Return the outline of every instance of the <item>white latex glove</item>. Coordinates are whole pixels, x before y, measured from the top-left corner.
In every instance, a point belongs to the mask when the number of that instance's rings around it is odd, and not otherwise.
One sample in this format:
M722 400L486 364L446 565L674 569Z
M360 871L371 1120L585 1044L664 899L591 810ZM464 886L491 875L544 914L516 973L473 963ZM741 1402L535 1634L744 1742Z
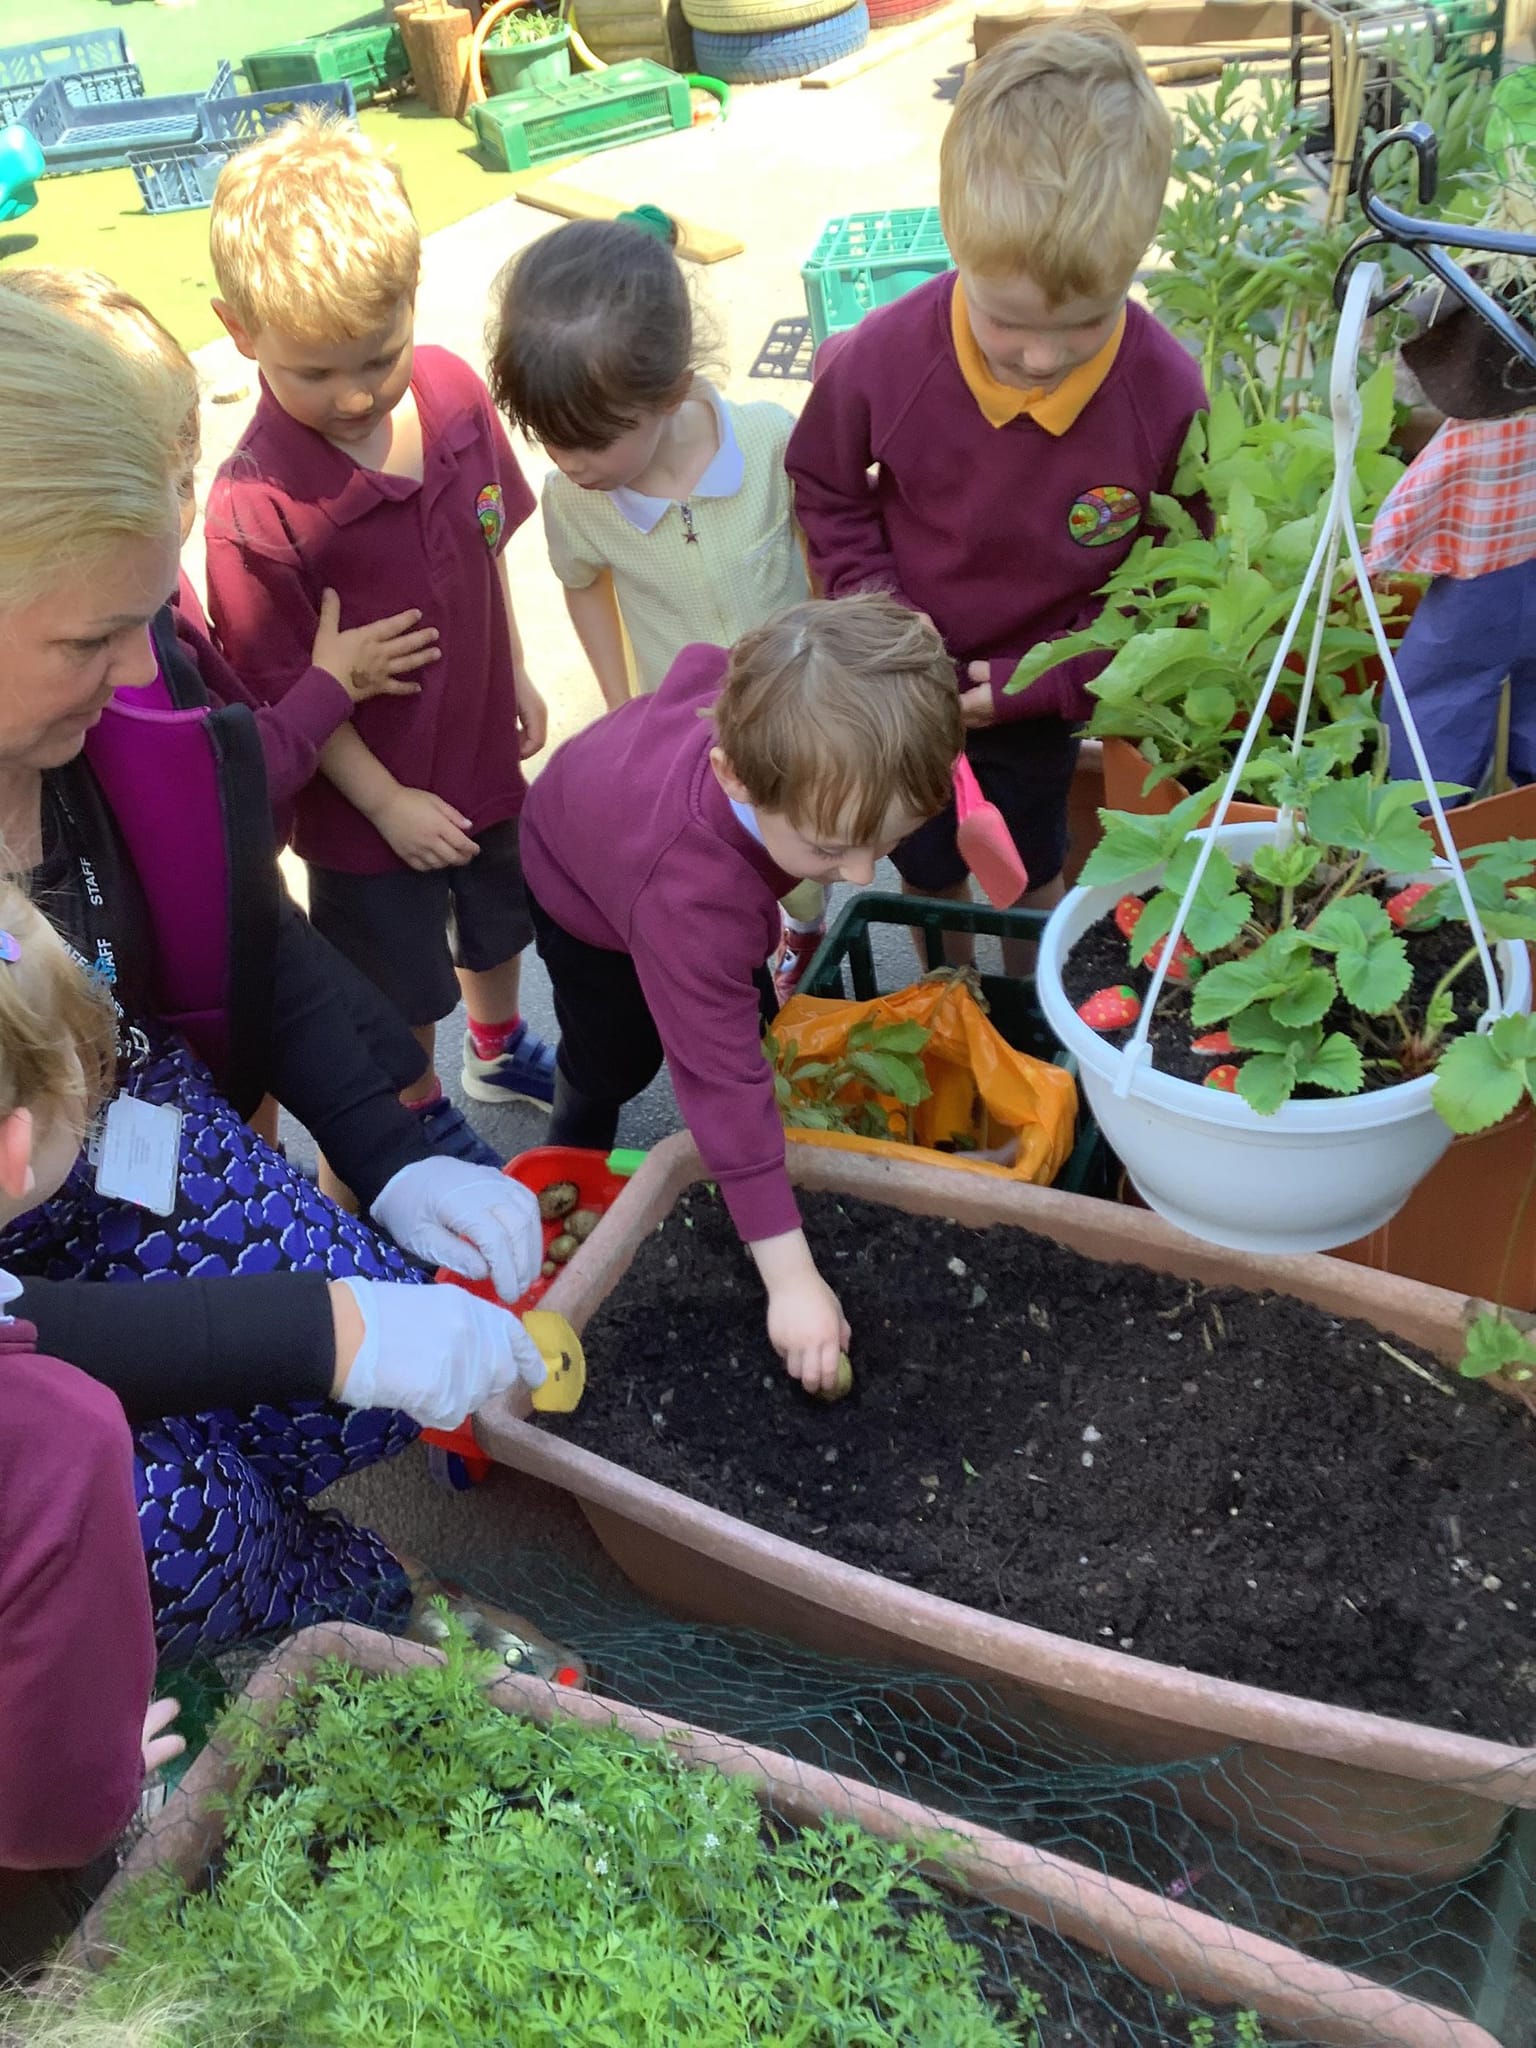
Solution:
M340 1283L352 1292L363 1321L363 1339L337 1397L348 1406L398 1408L426 1427L454 1428L494 1395L521 1383L533 1390L547 1377L544 1360L520 1321L510 1311L451 1286L423 1286L348 1278Z
M441 1156L411 1163L393 1176L372 1204L371 1214L403 1249L426 1262L477 1282L489 1276L503 1301L515 1302L539 1275L543 1257L541 1224L536 1196L527 1188L494 1169Z

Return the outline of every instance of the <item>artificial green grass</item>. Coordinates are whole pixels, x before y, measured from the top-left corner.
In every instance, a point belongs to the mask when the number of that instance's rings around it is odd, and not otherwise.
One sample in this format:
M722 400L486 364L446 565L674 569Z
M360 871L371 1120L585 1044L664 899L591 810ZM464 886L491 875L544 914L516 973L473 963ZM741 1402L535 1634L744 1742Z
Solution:
M209 304L214 288L208 257L208 210L152 216L145 213L132 172L125 169L43 179L36 208L0 232L0 263L35 263L100 270L143 301L190 351L218 337L222 330ZM473 130L431 114L419 102L407 101L394 108L365 108L359 119L364 130L395 152L424 235L512 194L514 186L508 174L489 171L472 155ZM65 0L59 12L74 14L93 4L101 15L145 16L167 12L144 3L114 9L102 0ZM293 0L261 0L265 19L289 18L298 11ZM243 0L199 0L200 8L248 12ZM168 15L173 20L189 19L195 9ZM9 28L11 0L1 11ZM130 24L130 45L141 40ZM282 40L276 30L264 40Z
M387 18L385 7L368 7L359 0L192 0L192 4L173 7L154 4L154 0L4 0L0 7L0 46L55 39L92 28L122 28L150 95L205 88L222 56L238 64L247 52L304 38L341 26L373 22Z

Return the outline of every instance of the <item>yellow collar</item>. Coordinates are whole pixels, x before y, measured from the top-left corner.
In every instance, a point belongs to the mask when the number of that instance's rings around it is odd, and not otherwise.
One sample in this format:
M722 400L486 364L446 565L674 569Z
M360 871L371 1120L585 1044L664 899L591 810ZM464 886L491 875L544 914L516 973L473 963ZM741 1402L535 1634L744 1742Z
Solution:
M961 283L957 276L953 291L951 320L953 341L961 374L984 417L997 429L1025 414L1056 438L1069 431L1106 379L1116 359L1125 331L1124 309L1111 336L1094 357L1072 370L1057 387L1048 392L1023 390L1004 384L992 375L972 331Z

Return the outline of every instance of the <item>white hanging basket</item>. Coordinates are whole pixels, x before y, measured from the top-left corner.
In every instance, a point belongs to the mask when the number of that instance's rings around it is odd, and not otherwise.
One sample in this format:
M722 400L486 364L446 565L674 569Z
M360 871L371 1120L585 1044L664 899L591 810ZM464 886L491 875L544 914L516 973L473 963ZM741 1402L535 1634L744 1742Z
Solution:
M1368 307L1381 279L1377 266L1360 264L1351 279L1332 369L1335 478L1319 542L1207 830L1191 836L1204 841L1129 1042L1119 1049L1082 1021L1066 998L1061 972L1073 945L1127 893L1142 894L1162 880L1159 869L1112 887L1074 889L1053 912L1040 943L1036 988L1046 1019L1062 1044L1076 1057L1089 1107L1142 1197L1166 1220L1210 1242L1246 1251L1280 1253L1325 1250L1364 1236L1390 1219L1449 1145L1452 1133L1433 1109L1433 1075L1355 1096L1286 1103L1272 1116L1261 1116L1238 1096L1161 1073L1152 1066L1148 1035L1169 966L1214 846L1221 845L1240 867L1261 843L1287 844L1296 828L1286 812L1275 823L1228 825L1223 823L1315 589L1322 620L1341 556L1352 566L1386 672L1447 858L1430 880L1453 876L1483 973L1488 1005L1484 1025L1501 1013L1530 1009L1530 960L1524 945L1500 944L1495 958L1472 899L1375 604L1356 532L1349 497L1362 416L1357 388L1358 351ZM1300 750L1312 697L1321 634L1313 635L1296 721L1294 747Z
M1432 1108L1433 1075L1352 1097L1286 1103L1272 1116L1260 1116L1241 1097L1143 1067L1124 1096L1115 1087L1132 1048L1119 1049L1078 1017L1062 986L1062 968L1076 942L1127 893L1142 893L1160 878L1152 872L1112 887L1073 890L1054 913L1041 939L1037 989L1049 1028L1079 1063L1079 1079L1092 1114L1144 1200L1167 1221L1214 1244L1251 1252L1285 1253L1326 1250L1362 1237L1389 1220L1449 1145L1452 1133ZM1527 948L1501 944L1496 950L1509 1009L1528 1009L1532 993ZM1280 831L1275 824L1223 825L1215 837L1239 866Z

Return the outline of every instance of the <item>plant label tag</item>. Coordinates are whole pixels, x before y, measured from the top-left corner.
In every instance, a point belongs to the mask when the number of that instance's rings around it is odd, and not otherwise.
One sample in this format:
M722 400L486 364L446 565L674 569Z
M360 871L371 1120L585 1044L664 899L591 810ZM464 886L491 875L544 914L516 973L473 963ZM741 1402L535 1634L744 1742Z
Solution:
M95 1155L97 1192L108 1198L122 1200L165 1217L173 1213L176 1203L182 1112L173 1106L152 1104L120 1094L108 1106Z

